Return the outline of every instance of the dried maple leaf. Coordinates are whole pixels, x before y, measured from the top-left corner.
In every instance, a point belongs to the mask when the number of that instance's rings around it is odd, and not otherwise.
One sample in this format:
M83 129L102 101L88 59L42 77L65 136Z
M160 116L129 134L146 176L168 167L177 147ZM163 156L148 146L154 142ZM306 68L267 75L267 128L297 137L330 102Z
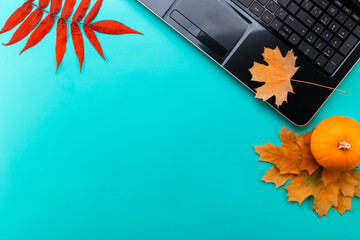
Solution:
M345 172L339 173L339 176L336 180L325 185L322 179L323 172L323 168L319 168L314 174L310 175L305 171L294 177L292 179L291 183L285 187L288 192L289 201L295 201L301 204L304 200L310 196L314 196L314 203L313 208L317 213L320 217L328 214L328 210L333 206L335 210L339 210L339 213L342 214L347 210L351 210L351 200L349 205L348 200L353 197L355 192L355 187L360 183L354 179L349 172Z
M292 88L291 79L295 74L298 71L299 67L296 67L296 62L297 58L294 54L292 50L288 52L286 56L283 57L278 46L274 49L265 48L263 55L265 61L269 65L266 65L255 62L253 67L249 70L252 75L252 81L261 82L265 83L260 87L255 89L256 91L256 97L264 100L265 101L269 99L273 96L275 96L275 103L278 108L284 103L282 102L287 102L288 93L294 93Z
M336 207L334 207L334 212L335 210L337 211L341 214L339 215L343 215L347 209L348 210L351 211L352 209L351 197L344 196L342 193L339 193L338 202L338 206Z
M56 51L57 71L64 56L66 50L68 29L67 22L70 22L70 30L76 54L80 64L80 70L82 68L84 57L84 43L80 25L83 26L85 34L100 56L105 59L101 46L96 36L95 32L115 35L126 34L142 34L116 21L109 20L92 23L98 14L104 0L97 0L87 16L86 14L92 0L82 0L79 5L72 18L70 19L77 0L65 0L64 5L62 0L39 0L38 6L33 0L27 0L24 4L13 13L6 22L0 33L4 33L14 28L20 24L19 28L16 30L11 39L6 45L12 45L22 40L31 33L26 45L20 54L30 48L38 44L50 31L55 23L55 18L57 18L57 31L55 53ZM41 22L44 12L48 15ZM50 4L50 11L45 10ZM85 17L83 24L79 22ZM61 16L57 15L61 11ZM63 4L62 12L61 10ZM34 6L35 10L33 11Z
M293 174L281 174L278 168L276 167L274 167L266 171L264 176L261 180L267 183L273 183L276 185L276 189L277 188L284 185L287 181L291 179L295 176L297 175Z
M260 156L259 160L269 162L276 165L267 171L261 180L270 183L274 183L278 188L290 180L290 183L285 188L288 192L288 198L289 202L295 201L300 204L310 196L314 197L313 209L315 210L319 217L326 216L331 206L342 215L347 210L351 211L351 199L355 196L360 197L360 171L355 170L342 172L336 172L325 169L318 165L311 153L310 148L310 144L311 132L295 136L292 130L288 130L282 127L280 133L282 146L278 147L269 143L262 146L256 146L255 149Z
M350 172L350 173L355 180L360 183L360 171L354 171ZM360 198L360 184L355 187L355 191L354 195Z
M280 137L282 144L281 148L270 143L260 146L255 146L255 150L260 156L259 160L271 163L275 165L279 170L281 174L299 174L303 170L307 170L310 174L320 167L319 166L311 154L309 154L309 144L305 144L310 142L311 133L304 134L295 136L292 130L288 130L282 126L280 133Z
M308 171L310 175L314 172L320 167L319 165L314 158L311 152L310 145L310 141L312 133L313 132L307 132L309 133L302 134L300 135L296 134L296 142L301 148L302 149L301 153L302 157L302 161L299 167L300 170L306 170Z

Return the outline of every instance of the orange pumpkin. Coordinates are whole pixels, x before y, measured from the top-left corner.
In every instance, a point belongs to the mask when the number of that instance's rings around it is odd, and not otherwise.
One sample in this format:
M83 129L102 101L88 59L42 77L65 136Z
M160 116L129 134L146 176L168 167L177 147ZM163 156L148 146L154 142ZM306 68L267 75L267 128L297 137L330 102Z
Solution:
M335 171L345 171L355 169L360 163L360 123L350 118L337 116L335 117L331 117L321 122L315 129L312 134L310 147L313 155L317 162L324 168Z

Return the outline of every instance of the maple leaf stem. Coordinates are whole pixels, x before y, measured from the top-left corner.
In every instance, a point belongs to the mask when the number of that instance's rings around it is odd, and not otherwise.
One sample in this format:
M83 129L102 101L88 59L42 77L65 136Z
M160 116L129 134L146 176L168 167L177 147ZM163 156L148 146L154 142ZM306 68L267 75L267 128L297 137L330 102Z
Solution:
M74 21L73 21L68 18L63 18L60 16L52 14L48 11L42 8L38 5L34 3L31 3L32 5L40 9L44 12L57 18L62 19L68 22L73 23L74 23ZM85 24L81 22L80 22L76 22L78 24Z
M339 91L344 93L347 94L347 92L342 90L326 86L318 84L305 81L298 80L292 79L290 79L291 81L301 83L312 85L328 89Z

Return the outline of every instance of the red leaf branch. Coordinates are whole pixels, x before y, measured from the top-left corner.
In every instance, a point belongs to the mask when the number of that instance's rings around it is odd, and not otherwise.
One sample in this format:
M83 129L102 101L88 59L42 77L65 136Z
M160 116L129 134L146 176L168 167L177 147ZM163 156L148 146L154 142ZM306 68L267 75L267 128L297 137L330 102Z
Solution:
M70 30L74 48L80 64L80 69L82 69L84 58L84 46L83 35L80 26L82 26L84 33L90 42L101 57L105 59L103 51L95 32L114 35L129 34L142 34L119 22L111 20L108 20L92 23L98 14L104 0L97 0L87 16L86 15L92 0L82 0L73 15L72 19L70 19L76 4L76 0L65 0L64 5L62 0L39 0L38 6L33 0L27 0L24 4L15 11L9 18L0 32L0 34L7 32L20 25L13 35L11 39L5 46L14 44L22 40L30 34L30 36L24 48L20 54L38 44L51 30L57 18L57 24L56 45L55 49L57 65L57 71L66 51L67 39L68 33L67 22L70 22ZM46 10L50 3L50 11ZM44 13L48 15L42 20ZM83 23L79 22L84 19ZM58 15L61 11L60 16Z

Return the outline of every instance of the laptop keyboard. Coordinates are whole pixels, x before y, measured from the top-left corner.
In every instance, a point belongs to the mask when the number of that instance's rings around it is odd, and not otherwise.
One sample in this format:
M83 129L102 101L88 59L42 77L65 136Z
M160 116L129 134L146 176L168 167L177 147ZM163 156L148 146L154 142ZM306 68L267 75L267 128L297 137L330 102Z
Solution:
M296 49L306 55L308 59L317 65L323 71L328 75L332 75L356 46L360 39L360 16L355 13L340 0L241 0L231 0L236 4L269 27Z

